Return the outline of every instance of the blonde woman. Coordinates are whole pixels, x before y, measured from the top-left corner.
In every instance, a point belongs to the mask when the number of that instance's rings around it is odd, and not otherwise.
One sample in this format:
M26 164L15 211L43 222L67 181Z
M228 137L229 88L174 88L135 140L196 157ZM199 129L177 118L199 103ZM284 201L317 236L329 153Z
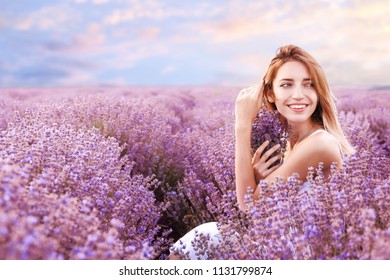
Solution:
M299 174L300 179L305 180L308 168L312 166L317 167L321 161L324 167L323 171L325 175L329 175L331 163L336 162L338 167L342 167L342 157L354 152L353 148L345 137L338 120L334 98L330 90L322 69L312 56L297 46L288 45L280 48L271 63L265 76L262 85L245 89L240 92L236 101L236 124L235 128L236 142L236 189L239 206L244 207L243 199L248 187L252 187L254 199L258 198L258 193L256 181L260 180L275 181L277 176L281 176L285 180L294 173ZM254 119L262 105L271 110L277 110L292 128L292 138L288 144L283 163L270 168L271 164L283 155L269 156L281 147L275 146L259 157L268 143L263 143L252 158L250 147L251 128Z
M235 162L236 186L237 200L240 208L245 209L244 196L251 187L254 200L260 196L257 187L258 180L266 180L271 183L279 176L285 180L296 172L301 180L305 180L309 167L317 167L319 163L323 162L323 172L325 176L329 176L331 164L336 162L338 169L342 167L343 157L354 152L353 148L345 137L338 120L334 98L330 90L322 69L310 54L298 47L293 45L280 47L271 62L261 85L241 90L236 100L235 117L235 135L236 139ZM261 155L269 143L265 142L259 147L253 156L251 150L251 131L254 119L263 105L270 110L278 110L283 120L291 126L292 134L282 164L270 167L274 162L281 158L282 154L273 155L280 147L276 145ZM206 223L195 228L174 244L173 249L178 249L182 243L186 245L185 251L189 253L190 258L201 259L207 258L207 255L198 256L194 251L191 245L196 233L203 233L210 234L212 243L218 244L220 238L217 223ZM178 257L171 254L170 259Z

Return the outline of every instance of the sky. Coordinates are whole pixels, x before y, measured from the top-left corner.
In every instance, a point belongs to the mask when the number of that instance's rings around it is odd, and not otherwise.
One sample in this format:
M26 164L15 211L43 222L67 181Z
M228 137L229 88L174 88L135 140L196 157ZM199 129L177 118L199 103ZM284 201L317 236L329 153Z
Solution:
M196 1L170 0L60 0L56 1L42 0L0 0L0 87L49 87L94 86L159 85L211 85L246 86L260 82L278 47L287 44L298 45L313 55L323 68L330 84L337 86L382 86L390 84L390 0L298 0L294 1L280 0L267 1L233 0Z

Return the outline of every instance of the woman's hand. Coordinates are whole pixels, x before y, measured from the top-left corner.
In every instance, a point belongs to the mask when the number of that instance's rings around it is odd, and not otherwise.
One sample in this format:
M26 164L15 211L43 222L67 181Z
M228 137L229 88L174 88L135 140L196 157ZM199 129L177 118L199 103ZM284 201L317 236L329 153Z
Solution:
M242 89L237 97L235 110L236 122L237 124L252 125L253 121L257 115L261 107L262 103L262 85L251 87Z
M266 178L269 175L275 170L281 166L281 163L270 168L271 165L282 157L282 154L280 153L274 156L272 156L279 148L280 150L280 145L278 144L274 146L267 151L261 156L261 155L266 148L269 144L269 141L267 140L258 148L253 156L252 160L252 164L256 183L257 183L261 180Z

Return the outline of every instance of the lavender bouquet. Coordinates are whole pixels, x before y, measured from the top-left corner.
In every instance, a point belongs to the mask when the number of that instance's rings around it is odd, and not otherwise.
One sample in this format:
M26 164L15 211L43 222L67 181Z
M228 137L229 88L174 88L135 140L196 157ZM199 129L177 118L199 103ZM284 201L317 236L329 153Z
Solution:
M254 154L258 147L267 140L271 142L269 144L266 148L261 155L262 155L271 148L276 145L280 143L281 148L271 156L274 156L278 153L284 153L286 150L288 140L291 133L289 126L285 124L281 121L279 112L267 110L262 108L259 112L254 121L252 127L251 141L251 145L252 153ZM282 157L281 159L272 164L271 167L279 164L283 159Z

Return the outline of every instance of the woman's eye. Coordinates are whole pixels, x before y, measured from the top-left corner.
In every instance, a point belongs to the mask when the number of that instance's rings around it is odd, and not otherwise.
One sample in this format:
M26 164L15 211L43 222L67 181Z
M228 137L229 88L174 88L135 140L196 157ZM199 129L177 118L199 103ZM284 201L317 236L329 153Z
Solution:
M289 83L284 83L279 86L281 87L288 87L292 85Z
M310 88L314 87L313 83L306 83L305 86Z

